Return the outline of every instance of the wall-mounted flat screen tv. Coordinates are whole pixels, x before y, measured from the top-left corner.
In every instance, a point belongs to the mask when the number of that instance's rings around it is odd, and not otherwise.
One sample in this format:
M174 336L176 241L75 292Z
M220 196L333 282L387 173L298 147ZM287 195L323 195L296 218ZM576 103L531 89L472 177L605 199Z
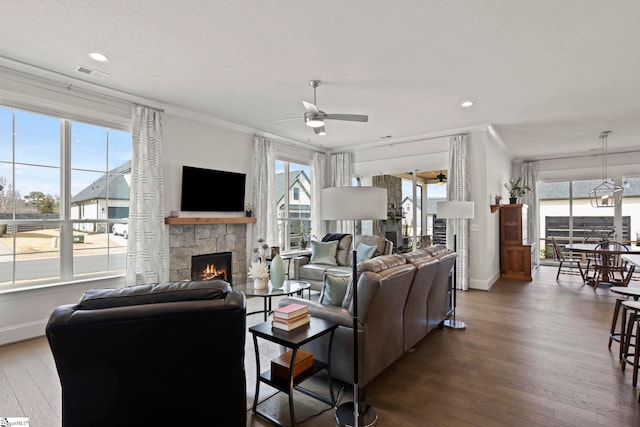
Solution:
M239 212L244 211L245 188L246 174L208 169L187 166L183 166L182 176L181 211L198 211L209 212L213 211L226 212Z

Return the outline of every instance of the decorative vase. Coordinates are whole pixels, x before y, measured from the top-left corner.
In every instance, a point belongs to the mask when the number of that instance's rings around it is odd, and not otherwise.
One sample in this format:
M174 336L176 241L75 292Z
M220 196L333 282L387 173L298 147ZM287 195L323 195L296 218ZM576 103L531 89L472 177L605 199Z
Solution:
M510 204L517 204L517 197L511 197L509 198Z
M282 288L284 281L285 277L284 264L280 254L276 254L273 258L271 262L270 271L271 281L273 288L278 289Z
M252 217L252 211L250 210L246 210L245 213L246 217Z
M270 279L266 278L258 278L254 279L254 289L263 289L267 287L268 281Z

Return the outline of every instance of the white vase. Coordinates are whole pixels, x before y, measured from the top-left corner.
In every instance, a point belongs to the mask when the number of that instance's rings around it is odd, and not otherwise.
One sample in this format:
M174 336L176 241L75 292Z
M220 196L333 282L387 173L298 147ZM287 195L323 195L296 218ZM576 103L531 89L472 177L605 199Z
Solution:
M282 259L279 254L276 254L271 261L270 270L271 281L273 288L278 289L282 288L284 281L285 277L284 264Z
M254 289L263 289L267 287L268 282L268 278L255 278L254 281Z

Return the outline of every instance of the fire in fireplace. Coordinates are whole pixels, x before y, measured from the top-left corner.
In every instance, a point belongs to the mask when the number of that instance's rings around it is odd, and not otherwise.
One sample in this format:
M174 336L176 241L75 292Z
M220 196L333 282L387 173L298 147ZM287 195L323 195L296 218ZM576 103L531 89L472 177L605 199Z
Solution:
M231 252L223 252L219 253L193 256L191 262L191 276L193 281L204 281L218 279L220 279L232 284L231 268L232 254Z

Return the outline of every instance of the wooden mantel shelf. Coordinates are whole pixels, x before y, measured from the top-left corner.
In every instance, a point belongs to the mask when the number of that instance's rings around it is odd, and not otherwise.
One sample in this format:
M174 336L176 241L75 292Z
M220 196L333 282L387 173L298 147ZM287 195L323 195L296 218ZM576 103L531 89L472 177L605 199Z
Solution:
M164 224L177 225L209 224L247 224L256 222L256 217L167 217Z

